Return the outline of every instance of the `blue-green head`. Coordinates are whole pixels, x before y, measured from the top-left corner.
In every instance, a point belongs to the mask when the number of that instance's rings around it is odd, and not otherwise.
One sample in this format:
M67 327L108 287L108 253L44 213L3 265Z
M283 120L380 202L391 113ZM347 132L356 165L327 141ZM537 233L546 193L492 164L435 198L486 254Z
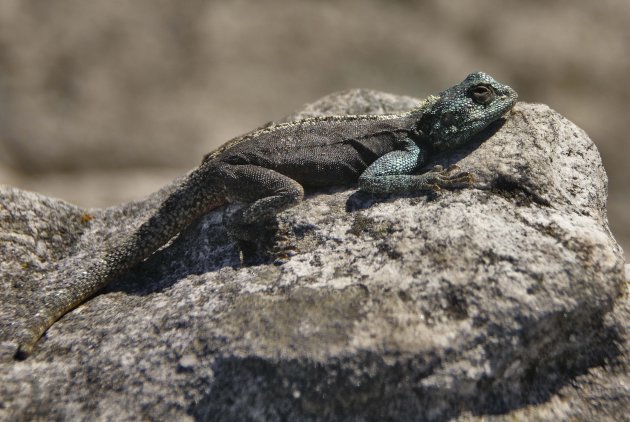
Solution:
M448 150L459 146L470 140L472 136L476 134L498 119L513 107L517 99L517 93L509 86L499 83L490 76L481 72L469 74L464 81L442 92L436 97L429 98L428 106L422 117L418 128L435 150Z

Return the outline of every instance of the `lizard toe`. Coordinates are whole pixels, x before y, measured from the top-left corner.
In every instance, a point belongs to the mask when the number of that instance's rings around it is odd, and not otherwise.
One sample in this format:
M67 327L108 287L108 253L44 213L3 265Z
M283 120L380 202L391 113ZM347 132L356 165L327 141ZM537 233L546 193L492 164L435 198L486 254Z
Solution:
M458 165L454 164L452 164L446 169L446 173L449 174L459 170L460 169Z

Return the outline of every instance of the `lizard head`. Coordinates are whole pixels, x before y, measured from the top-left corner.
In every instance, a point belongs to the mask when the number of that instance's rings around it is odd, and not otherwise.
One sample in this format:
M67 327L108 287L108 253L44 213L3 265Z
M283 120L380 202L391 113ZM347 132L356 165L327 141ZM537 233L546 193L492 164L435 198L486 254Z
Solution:
M477 72L469 74L463 82L442 92L432 99L420 122L420 131L427 135L430 143L436 150L447 150L455 148L467 142L472 137L511 109L516 102L517 94L511 87L501 84L485 73Z

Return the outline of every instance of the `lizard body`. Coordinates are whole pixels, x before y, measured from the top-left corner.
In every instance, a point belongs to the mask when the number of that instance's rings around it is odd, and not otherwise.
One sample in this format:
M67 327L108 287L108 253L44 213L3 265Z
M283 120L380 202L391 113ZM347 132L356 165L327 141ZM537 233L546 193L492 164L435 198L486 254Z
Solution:
M47 297L38 312L23 326L16 325L12 332L1 334L18 345L17 357L26 357L44 332L63 315L87 300L110 282L149 256L182 230L208 211L234 201L248 203L239 215L238 224L250 224L266 220L301 201L304 187L359 184L359 189L370 192L388 193L470 185L470 174L437 170L415 175L427 162L432 151L448 151L466 143L476 134L510 110L517 100L516 91L480 72L469 75L465 80L435 96L431 96L409 112L387 115L329 116L271 125L234 139L203 158L203 162L167 197L150 218L118 244L111 246L101 259L79 274L72 286Z

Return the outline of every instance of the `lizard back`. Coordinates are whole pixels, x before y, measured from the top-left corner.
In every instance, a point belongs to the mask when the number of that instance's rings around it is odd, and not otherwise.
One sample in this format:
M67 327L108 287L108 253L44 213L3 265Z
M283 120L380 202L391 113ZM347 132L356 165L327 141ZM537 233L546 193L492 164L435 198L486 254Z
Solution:
M404 125L408 124L410 119L415 120L421 118L422 111L428 103L435 100L435 96L430 96L413 109L403 113L378 115L374 114L356 115L337 115L313 117L284 123L267 123L259 128L230 140L203 157L203 162L219 158L240 145L246 143L250 146L260 143L269 143L270 138L276 139L301 137L301 146L316 145L322 145L321 131L330 136L325 144L338 143L343 140L343 136L339 131L352 126L357 132L353 134L347 132L345 139L362 135L358 132L365 132L365 135L376 126L387 127L398 130L405 129ZM307 134L319 135L318 140L313 143L314 139ZM355 123L355 125L348 125L348 123ZM386 125L378 125L379 122Z

